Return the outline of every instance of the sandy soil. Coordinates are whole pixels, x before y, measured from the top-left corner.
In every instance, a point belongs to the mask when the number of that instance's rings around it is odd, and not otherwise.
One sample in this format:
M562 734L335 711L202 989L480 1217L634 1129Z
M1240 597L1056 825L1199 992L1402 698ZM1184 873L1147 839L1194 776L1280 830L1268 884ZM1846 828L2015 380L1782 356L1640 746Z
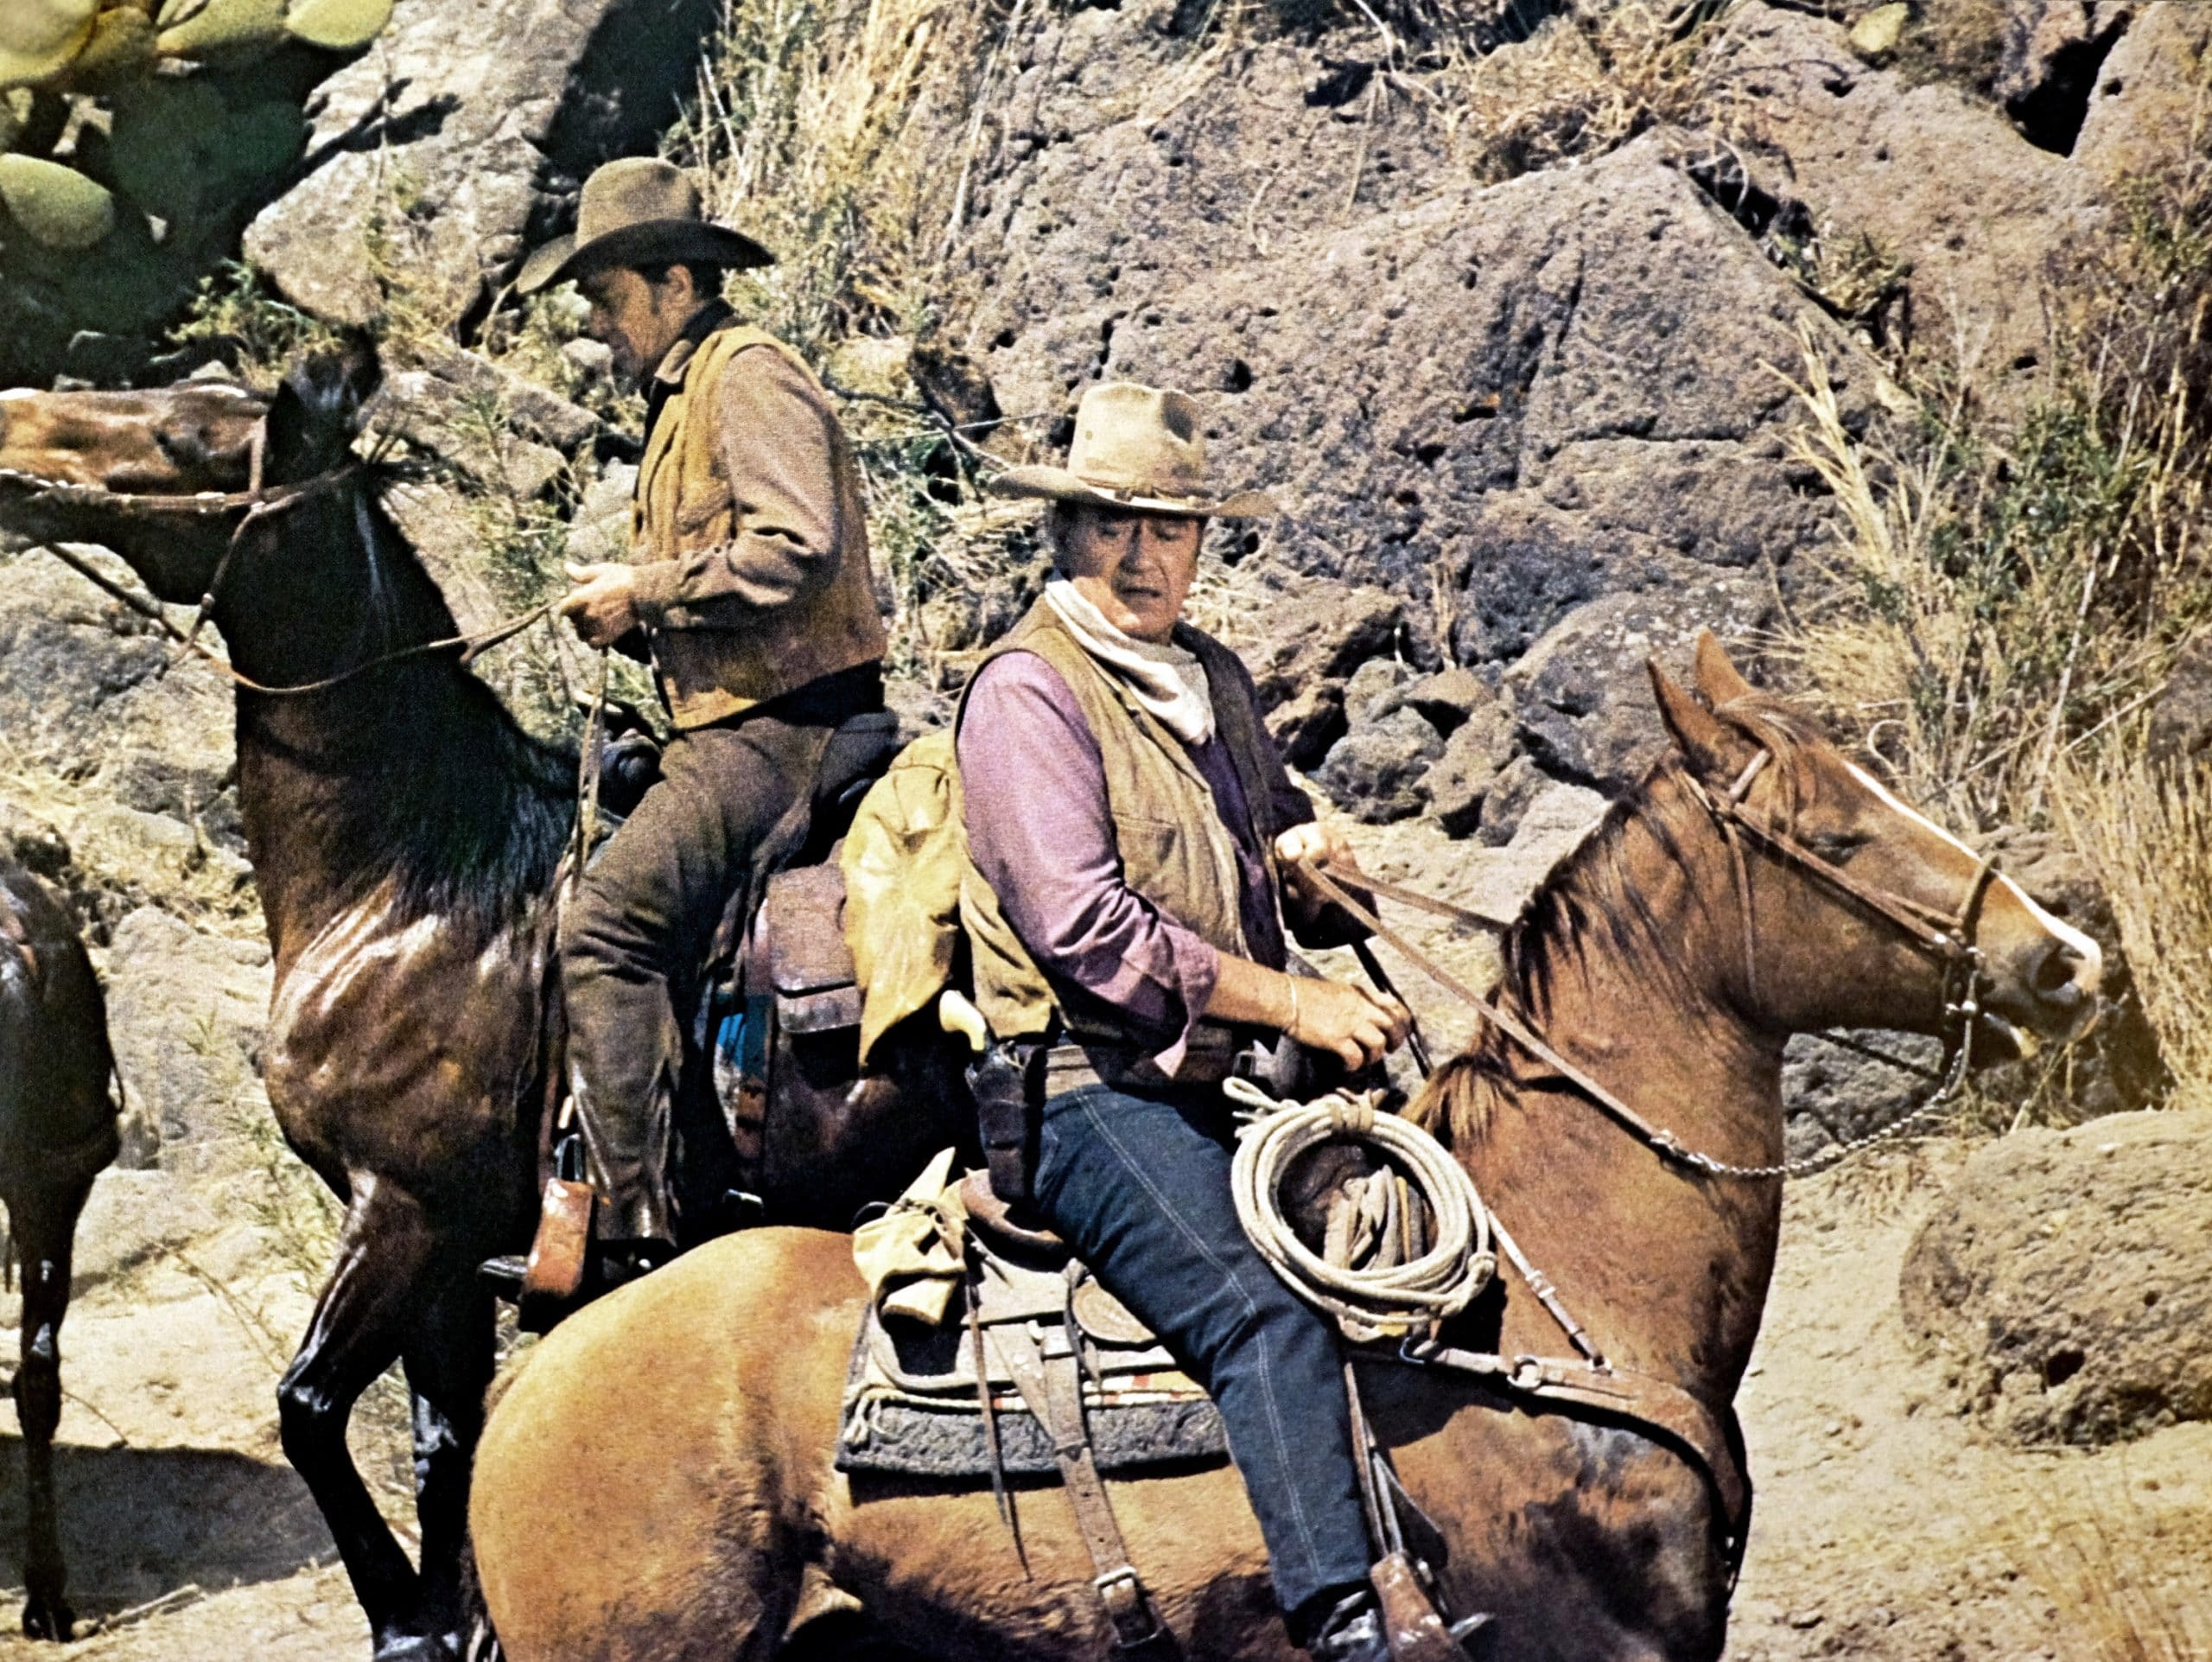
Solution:
M1961 1156L1941 1147L1807 1184L1792 1192L1777 1284L1744 1409L1761 1495L1729 1655L1749 1662L1847 1656L1917 1662L2212 1658L2212 1425L2184 1426L2098 1455L1999 1448L1949 1410L1936 1364L1915 1356L1897 1314L1897 1272L1913 1231ZM105 1176L85 1226L79 1298L67 1331L61 1486L73 1593L86 1636L61 1652L16 1639L22 1517L17 1447L0 1436L0 1659L97 1657L120 1662L360 1662L366 1635L311 1503L277 1451L272 1392L286 1344L308 1308L300 1277L245 1213L241 1182L132 1172ZM387 1412L359 1439L393 1507L401 1500L394 1417ZM2111 1631L2122 1621L2148 1637L2143 1651L2120 1649Z

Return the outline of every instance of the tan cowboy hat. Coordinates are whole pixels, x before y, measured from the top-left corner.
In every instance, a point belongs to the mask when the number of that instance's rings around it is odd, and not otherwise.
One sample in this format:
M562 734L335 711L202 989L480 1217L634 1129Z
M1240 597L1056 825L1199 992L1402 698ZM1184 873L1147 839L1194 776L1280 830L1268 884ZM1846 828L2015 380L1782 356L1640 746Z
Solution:
M1035 466L1013 468L992 480L991 487L1002 494L1182 516L1252 519L1272 517L1280 512L1270 496L1252 489L1216 501L1206 492L1205 443L1198 404L1187 394L1122 382L1103 384L1087 391L1080 403L1066 468Z
M581 190L576 230L538 247L528 257L515 283L519 293L532 294L563 281L617 266L638 268L691 260L733 269L773 264L773 256L747 236L705 220L698 191L686 174L671 163L656 158L626 158L606 163L588 175Z

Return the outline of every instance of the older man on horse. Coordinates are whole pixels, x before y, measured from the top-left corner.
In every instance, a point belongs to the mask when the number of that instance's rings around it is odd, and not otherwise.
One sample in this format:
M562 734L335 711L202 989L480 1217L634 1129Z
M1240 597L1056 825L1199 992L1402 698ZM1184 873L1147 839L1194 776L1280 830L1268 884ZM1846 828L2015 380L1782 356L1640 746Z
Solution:
M1067 467L1016 468L996 481L1004 492L1046 499L1057 573L1039 602L984 660L965 696L957 742L976 883L963 897L976 1001L999 1040L1046 1047L1033 1198L1046 1219L1213 1395L1270 1554L1277 1595L1297 1642L1330 1662L1381 1662L1389 1654L1368 1579L1371 1560L1336 1334L1282 1284L1247 1239L1232 1204L1230 1113L1219 1088L1238 1051L1260 1034L1282 1034L1357 1067L1374 1063L1408 1035L1404 1007L1351 984L1286 973L1285 912L1301 939L1345 939L1344 922L1302 887L1300 867L1311 859L1356 874L1351 852L1287 777L1261 721L1251 678L1231 651L1180 620L1209 518L1253 519L1274 512L1262 494L1209 494L1198 406L1182 393L1113 383L1084 398Z
M588 332L611 349L616 372L647 392L646 444L636 487L631 563L574 565L564 609L586 642L648 656L677 735L664 753L662 775L586 875L567 914L561 942L572 1091L601 1194L610 1269L617 1276L665 1257L676 1235L666 1172L683 1044L680 1022L715 929L732 896L747 889L813 795L833 731L852 716L880 709L884 632L876 605L860 482L849 443L822 388L789 346L739 322L719 296L722 272L772 261L758 243L704 220L697 191L677 169L659 160L628 159L602 166L583 185L576 232L534 252L518 283L528 293L573 278L592 307Z

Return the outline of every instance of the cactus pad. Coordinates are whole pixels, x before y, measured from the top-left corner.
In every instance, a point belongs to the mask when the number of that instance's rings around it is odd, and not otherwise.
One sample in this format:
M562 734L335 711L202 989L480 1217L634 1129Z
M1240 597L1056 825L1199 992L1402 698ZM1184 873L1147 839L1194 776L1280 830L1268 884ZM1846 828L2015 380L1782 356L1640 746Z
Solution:
M149 67L155 57L155 29L148 12L133 6L120 6L100 12L91 38L69 70L71 83L79 87L124 77Z
M11 154L0 156L0 201L29 237L48 247L66 250L87 249L105 239L116 226L116 203L109 190L67 166L32 156Z
M383 29L392 13L393 0L293 0L287 20L288 31L298 39L317 47L352 50L365 44Z
M164 56L192 58L210 54L233 58L270 49L286 38L285 0L167 0L156 21L159 31L157 48Z
M70 66L92 36L99 0L7 0L0 5L0 86L36 83L51 78Z

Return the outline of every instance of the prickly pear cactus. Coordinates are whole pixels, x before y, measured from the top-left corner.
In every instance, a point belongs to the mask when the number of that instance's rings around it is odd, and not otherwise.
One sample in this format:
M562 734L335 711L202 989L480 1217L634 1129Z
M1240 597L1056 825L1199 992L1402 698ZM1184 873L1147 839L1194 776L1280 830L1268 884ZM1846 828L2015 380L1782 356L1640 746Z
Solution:
M190 297L200 277L234 252L245 220L271 195L303 150L306 127L297 102L318 53L362 48L390 22L394 0L0 0L0 380L51 373L87 331L122 342L146 335Z

